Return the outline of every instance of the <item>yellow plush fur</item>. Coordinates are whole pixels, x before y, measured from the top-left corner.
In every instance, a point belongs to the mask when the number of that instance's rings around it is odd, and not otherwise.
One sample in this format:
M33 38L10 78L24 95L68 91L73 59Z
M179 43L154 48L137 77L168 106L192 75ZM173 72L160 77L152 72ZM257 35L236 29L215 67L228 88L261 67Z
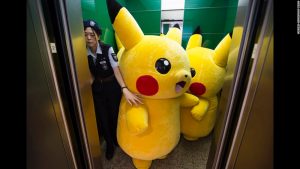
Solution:
M226 69L225 71L231 40L229 34L223 38L223 39L214 50L209 49L207 48L201 47L202 37L200 34L193 34L190 38L186 48L191 67L195 70L195 74L191 82L190 87L188 92L193 94L199 98L199 104L194 107L193 109L189 108L182 108L181 113L181 131L183 134L185 139L190 140L196 140L201 137L207 136L211 132L214 127L217 115L216 110L217 112L218 102L217 94L222 87L224 80ZM197 110L198 114L194 115L194 110Z
M176 27L173 27L169 28L169 29L166 35L167 37L174 40L179 44L181 45L182 38L182 34L180 29Z
M199 103L199 99L191 94L185 93L188 89L189 84L191 80L190 64L185 51L176 41L172 40L167 36L151 36L144 35L137 23L127 10L126 8L122 7L116 16L113 25L120 42L122 50L118 53L120 69L126 85L130 91L141 95L143 103L138 106L131 106L123 96L120 104L117 131L117 137L120 147L131 157L136 168L141 169L150 167L152 160L164 158L172 151L179 142L180 134L180 106L193 106ZM166 71L164 68L168 68L168 65L170 69Z

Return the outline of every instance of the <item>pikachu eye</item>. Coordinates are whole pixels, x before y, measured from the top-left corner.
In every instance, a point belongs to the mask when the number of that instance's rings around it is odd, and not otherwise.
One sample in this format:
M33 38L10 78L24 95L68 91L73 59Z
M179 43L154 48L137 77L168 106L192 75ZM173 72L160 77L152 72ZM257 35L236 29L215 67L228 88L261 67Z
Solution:
M196 73L195 69L193 68L191 68L191 76L194 77Z
M163 58L161 58L157 60L155 64L155 67L158 72L162 74L164 74L168 73L171 68L171 64L170 63L167 59Z

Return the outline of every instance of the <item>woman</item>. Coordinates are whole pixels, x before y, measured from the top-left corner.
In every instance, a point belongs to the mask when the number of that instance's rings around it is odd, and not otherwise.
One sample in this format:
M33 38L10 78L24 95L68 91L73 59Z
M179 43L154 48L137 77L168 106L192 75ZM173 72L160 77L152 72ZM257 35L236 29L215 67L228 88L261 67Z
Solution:
M84 23L84 28L85 38L87 46L88 52L88 60L90 71L94 79L92 85L92 89L97 123L98 131L100 130L106 142L106 157L109 161L113 157L114 151L114 146L118 145L116 137L116 131L118 115L119 105L122 93L122 92L130 105L137 105L142 103L140 98L135 94L131 93L128 89L125 84L121 73L119 69L117 56L114 52L112 47L100 41L100 37L102 33L101 29L95 21L91 20L85 20Z

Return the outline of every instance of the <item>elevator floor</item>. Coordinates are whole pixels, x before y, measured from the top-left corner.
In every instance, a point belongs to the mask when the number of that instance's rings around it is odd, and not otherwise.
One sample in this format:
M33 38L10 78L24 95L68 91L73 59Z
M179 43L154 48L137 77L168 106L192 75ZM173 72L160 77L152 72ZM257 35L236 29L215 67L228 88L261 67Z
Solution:
M207 136L209 137L202 138L196 141L192 142L185 140L182 136L179 143L176 147L165 159L159 160L155 160L153 161L150 169L205 169L210 147L211 141L211 135ZM115 152L114 157L109 161L105 159L105 155L103 155L101 159L103 165L103 169L136 169L133 165L130 157L126 154L118 147Z

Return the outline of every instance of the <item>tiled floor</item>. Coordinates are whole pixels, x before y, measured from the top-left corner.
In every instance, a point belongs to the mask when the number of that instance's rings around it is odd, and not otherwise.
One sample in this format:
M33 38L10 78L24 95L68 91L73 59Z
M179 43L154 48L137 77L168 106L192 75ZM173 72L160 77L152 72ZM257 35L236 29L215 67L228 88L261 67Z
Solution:
M211 141L211 134L210 136L203 138L193 142L186 141L182 136L179 143L175 149L168 155L166 159L160 160L155 160L153 161L150 169L206 169L206 164L208 157ZM106 160L104 156L102 156L103 169L136 169L133 165L130 157L126 154L118 147L115 152L114 157L110 161Z

